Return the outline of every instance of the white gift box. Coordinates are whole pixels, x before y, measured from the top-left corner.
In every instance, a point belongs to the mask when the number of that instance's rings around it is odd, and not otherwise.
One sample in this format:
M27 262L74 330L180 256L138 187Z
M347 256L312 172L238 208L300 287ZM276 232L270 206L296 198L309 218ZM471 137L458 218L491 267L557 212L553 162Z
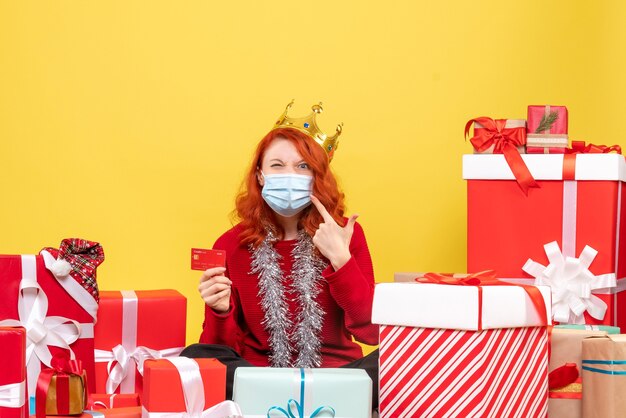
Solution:
M482 322L482 329L512 328L521 327L543 326L541 319L523 288L518 286L482 286L482 303L479 299L479 288L475 286L457 286L426 283L381 283L376 285L372 315L372 323L427 328L468 330L475 331L479 329L478 324ZM550 305L550 288L546 286L537 286L548 308ZM551 312L547 312L549 322ZM482 304L482 313L478 307Z

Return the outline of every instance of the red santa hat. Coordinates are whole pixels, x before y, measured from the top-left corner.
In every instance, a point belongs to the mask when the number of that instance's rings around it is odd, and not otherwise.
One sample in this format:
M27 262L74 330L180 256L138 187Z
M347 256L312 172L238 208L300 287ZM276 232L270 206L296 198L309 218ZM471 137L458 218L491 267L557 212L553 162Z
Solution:
M73 278L99 302L99 293L96 278L96 272L97 268L105 259L103 248L99 243L77 238L63 239L58 249L47 247L41 251L47 251L57 259L50 269L55 276L67 276L68 274Z

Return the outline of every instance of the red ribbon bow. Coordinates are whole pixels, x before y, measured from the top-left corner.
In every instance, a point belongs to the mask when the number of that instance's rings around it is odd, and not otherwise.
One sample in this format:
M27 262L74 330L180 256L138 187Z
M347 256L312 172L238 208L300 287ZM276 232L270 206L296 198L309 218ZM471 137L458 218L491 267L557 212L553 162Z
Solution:
M483 152L493 145L494 149L493 153L503 154L516 179L518 184L524 193L528 195L528 189L532 187L539 187L522 158L517 148L526 144L526 130L523 128L505 128L506 123L506 119L500 119L494 120L487 117L479 117L468 121L465 127L465 138L469 135L470 128L473 123L479 123L484 128L474 129L474 136L469 140L478 152Z
M455 277L444 273L437 273L431 272L427 273L422 277L415 279L417 282L432 283L450 285L458 285L473 286L486 285L503 284L496 277L495 271L490 270Z
M83 376L84 372L81 360L67 358L67 354L57 354L51 360L51 368L42 370L37 381L36 396L36 418L46 418L46 407L47 395L53 375L57 377L57 387L56 385L57 394L56 398L58 415L69 415L69 396L69 376ZM87 398L87 394L85 391L83 404L86 405ZM86 381L84 385L86 391Z
M622 154L621 147L618 145L607 146L605 145L587 144L583 141L572 141L572 148L565 151L569 154L586 153L606 153L615 152L618 154Z
M616 153L621 154L621 147L617 145L608 146L604 145L587 144L583 141L572 141L572 148L566 150L566 154L563 161L563 180L575 180L576 156L578 154L592 154L616 152Z
M549 390L557 389L562 388L574 382L578 379L579 375L579 371L577 365L574 363L567 363L562 366L557 368L550 372L548 376L549 386Z
M491 270L487 270L461 277L455 277L438 273L427 273L422 277L416 278L415 281L423 283L430 283L446 285L469 286L477 286L479 293L479 302L478 329L482 330L482 286L491 286L495 285L506 286L517 286L523 288L531 300L538 315L543 325L547 325L548 321L545 303L542 295L538 288L534 286L504 282L497 279L495 271Z

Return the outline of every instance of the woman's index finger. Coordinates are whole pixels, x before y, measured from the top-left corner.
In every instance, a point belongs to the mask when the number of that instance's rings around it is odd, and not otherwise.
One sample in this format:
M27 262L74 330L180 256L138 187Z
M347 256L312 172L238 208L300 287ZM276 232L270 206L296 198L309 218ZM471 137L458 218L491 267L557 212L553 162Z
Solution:
M317 209L318 211L321 215L325 222L335 222L333 218L323 205L319 200L318 198L313 195L311 195L311 201Z

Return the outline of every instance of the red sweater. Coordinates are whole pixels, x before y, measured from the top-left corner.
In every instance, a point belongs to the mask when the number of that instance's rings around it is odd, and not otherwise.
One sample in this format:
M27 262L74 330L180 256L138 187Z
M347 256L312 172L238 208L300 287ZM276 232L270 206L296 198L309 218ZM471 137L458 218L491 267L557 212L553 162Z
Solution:
M350 246L352 258L336 272L330 264L323 273L322 289L316 300L325 312L320 338L321 346L322 367L337 367L362 357L361 347L352 340L352 336L359 342L371 345L378 345L378 326L371 323L371 315L374 287L373 266L362 227L356 223ZM225 250L227 269L225 274L232 281L231 308L229 312L224 314L217 313L210 308L205 307L205 318L200 343L221 344L231 346L241 354L243 358L257 366L268 366L268 358L270 351L268 343L268 334L261 323L264 317L258 294L257 275L250 274L251 254L247 247L240 245L238 237L241 228L237 226L223 234L216 242L213 248ZM293 260L291 252L297 240L278 241L274 246L281 257L279 266L288 277L291 271ZM289 304L290 315L294 318L297 309L296 302L292 300ZM288 279L285 284L288 290L292 282Z

